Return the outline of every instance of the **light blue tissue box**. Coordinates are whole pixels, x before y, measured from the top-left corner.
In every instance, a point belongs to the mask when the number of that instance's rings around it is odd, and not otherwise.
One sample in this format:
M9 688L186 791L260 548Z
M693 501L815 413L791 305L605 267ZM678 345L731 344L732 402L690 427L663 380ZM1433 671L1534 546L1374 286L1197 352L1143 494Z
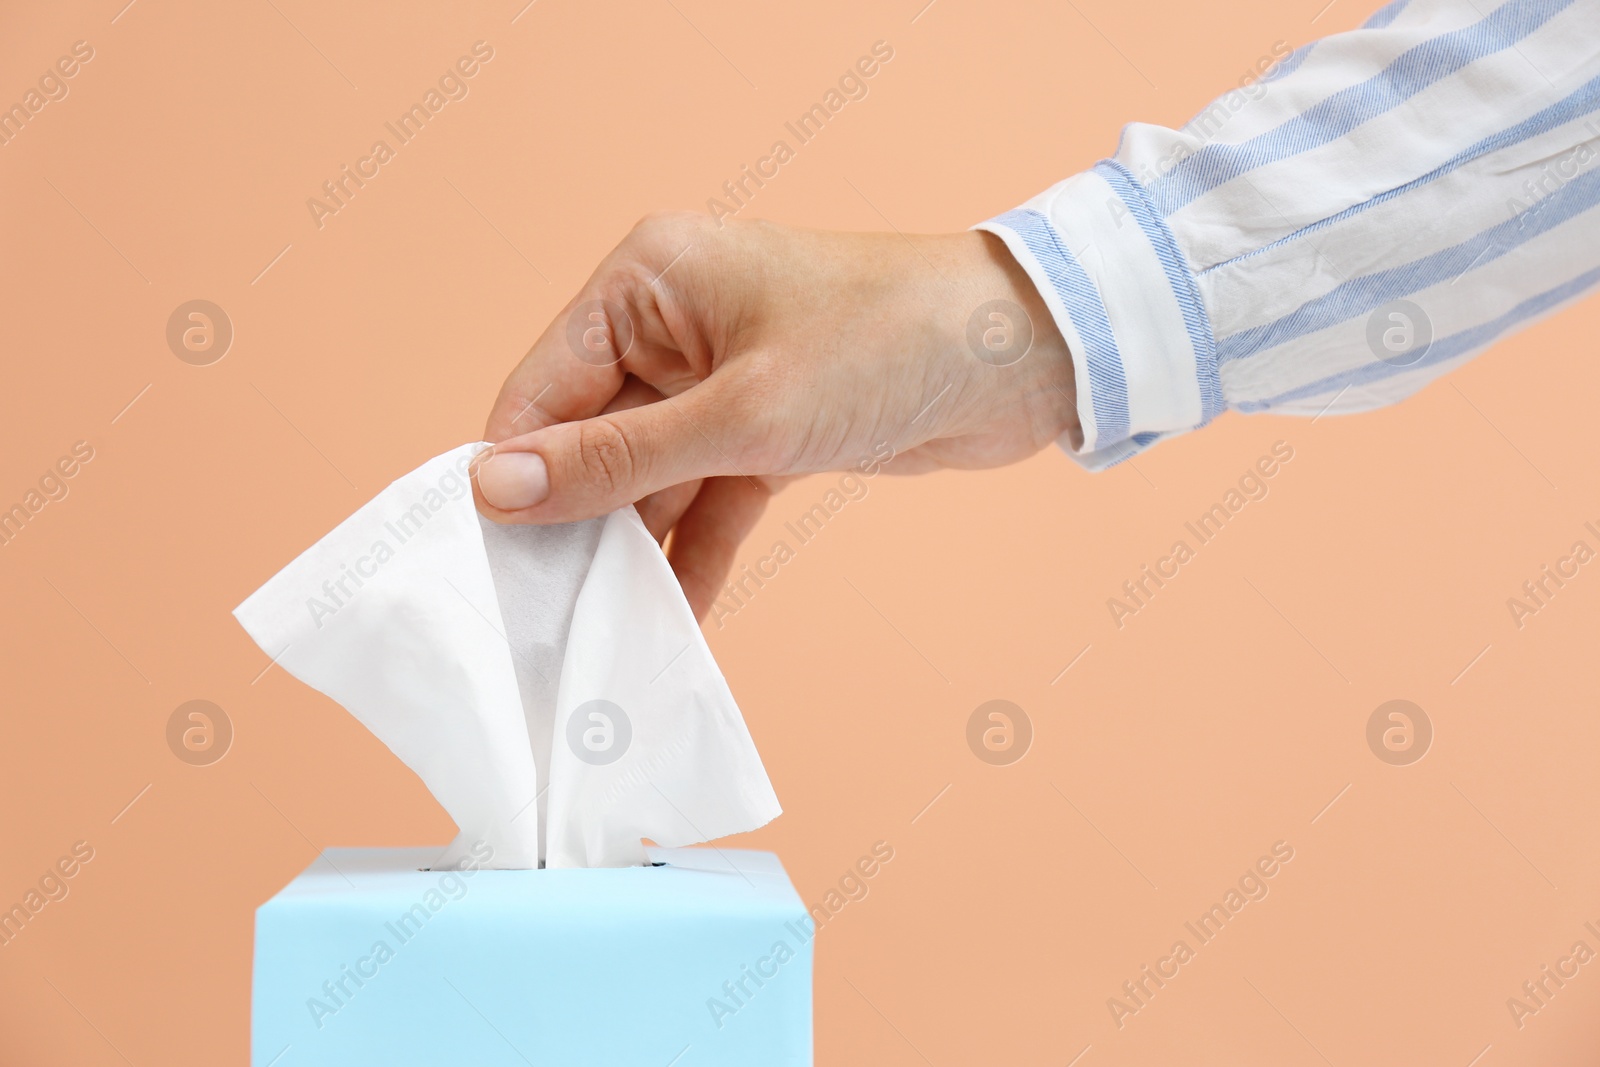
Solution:
M321 1065L595 1065L811 1067L812 1061L812 922L776 856L764 852L705 849L650 849L657 866L619 869L427 871L440 849L331 849L257 911L252 1009L252 1063L257 1067Z

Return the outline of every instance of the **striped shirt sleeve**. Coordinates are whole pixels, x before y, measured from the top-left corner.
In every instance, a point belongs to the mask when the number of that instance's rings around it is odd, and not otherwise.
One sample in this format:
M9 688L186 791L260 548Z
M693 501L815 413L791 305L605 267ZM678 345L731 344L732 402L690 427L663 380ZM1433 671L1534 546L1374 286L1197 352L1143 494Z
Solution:
M1312 415L1361 411L1399 401L1503 337L1591 290L1600 275L1600 1L1577 0L1394 0L1357 30L1319 40L1284 56L1262 78L1221 97L1179 130L1130 124L1114 157L977 227L1000 236L1039 289L1073 352L1082 438L1061 445L1091 470L1108 466L1165 437L1203 426L1224 410Z

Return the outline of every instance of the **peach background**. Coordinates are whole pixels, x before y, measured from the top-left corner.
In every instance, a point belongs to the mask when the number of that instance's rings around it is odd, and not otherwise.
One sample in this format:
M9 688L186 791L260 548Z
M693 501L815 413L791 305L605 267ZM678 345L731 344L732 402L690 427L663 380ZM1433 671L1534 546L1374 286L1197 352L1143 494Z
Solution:
M5 735L0 747L0 905L10 906L78 839L96 855L0 957L0 1060L7 1064L219 1064L246 1060L252 912L326 845L445 842L452 825L414 778L339 708L273 669L227 614L241 598L395 476L477 432L501 378L598 258L649 208L701 205L880 38L896 57L746 213L823 228L949 231L1006 208L1110 151L1124 120L1180 123L1272 49L1359 24L1366 3L1262 0L969 4L959 0L740 4L712 0L364 5L101 0L9 7L0 39L0 99L11 102L78 39L96 56L1 154L0 505L16 503L78 439L94 458L0 555ZM712 640L788 812L738 845L775 849L812 902L880 839L896 857L820 936L816 1026L819 1063L1200 1063L1501 1065L1569 1062L1600 1047L1600 964L1591 964L1519 1031L1504 1002L1600 921L1596 689L1600 570L1590 566L1519 632L1504 602L1600 518L1593 438L1600 303L1588 302L1534 328L1397 409L1312 422L1237 416L1100 477L1051 452L1003 472L877 480ZM1270 488L1120 632L1104 602L1279 439L1296 451ZM319 231L304 203L478 39L496 50L470 88ZM1105 1003L1278 839L1296 850L1270 889L1120 1030ZM1406 768L1381 764L1364 742L1367 716L1389 698L1418 701L1437 729L1427 758ZM964 741L968 714L995 697L1021 704L1036 727L1032 751L1011 767L980 763ZM237 334L224 360L202 368L176 360L163 339L169 313L194 297L225 307ZM179 762L164 740L168 715L191 698L219 703L237 730L227 757L205 768ZM827 488L821 477L787 489L748 548L752 560Z

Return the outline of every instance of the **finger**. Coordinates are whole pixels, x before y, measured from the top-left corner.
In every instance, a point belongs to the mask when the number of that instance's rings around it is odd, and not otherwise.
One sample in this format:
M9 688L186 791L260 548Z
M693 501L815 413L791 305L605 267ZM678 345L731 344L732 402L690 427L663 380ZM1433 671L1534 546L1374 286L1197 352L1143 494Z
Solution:
M602 407L598 414L607 414L662 400L663 396L661 392L633 375L627 375L617 392Z
M493 444L559 422L594 417L621 386L625 371L641 376L670 395L685 390L697 379L682 360L683 339L670 328L658 302L661 276L685 253L690 231L704 225L704 220L691 213L681 217L644 219L600 264L582 288L547 327L503 384L486 426L485 438Z
M636 508L647 529L659 543L663 543L668 534L691 504L704 483L700 480L693 480L668 487L645 497L636 502Z
M485 428L484 440L495 443L563 421L597 415L624 385L623 348L633 341L632 315L623 304L596 296L598 274L550 323L502 385ZM576 334L576 349L569 334Z
M699 479L666 488L642 498L636 502L638 512L647 529L659 543L664 541L668 533L693 500L701 484ZM660 391L630 374L617 394L603 409L602 415L662 400L663 396Z
M703 620L724 586L740 545L754 527L772 495L764 485L738 477L719 477L707 480L674 529L667 554L697 620Z
M700 478L741 472L747 454L755 454L743 410L722 400L738 393L737 375L718 375L674 398L580 421L561 423L502 443L477 468L477 484L487 517L503 523L554 523L578 521L607 513L667 487Z

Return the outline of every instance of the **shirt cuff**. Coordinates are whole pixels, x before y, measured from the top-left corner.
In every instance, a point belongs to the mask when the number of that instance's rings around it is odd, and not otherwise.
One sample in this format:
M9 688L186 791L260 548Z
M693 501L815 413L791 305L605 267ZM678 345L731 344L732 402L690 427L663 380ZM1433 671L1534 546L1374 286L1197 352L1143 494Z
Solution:
M1082 437L1081 448L1064 438L1058 444L1091 471L1110 467L1165 437L1203 426L1224 409L1211 324L1193 275L1172 234L1136 179L1116 162L1105 161L1088 171L1067 179L1014 210L973 227L999 236L1036 285L1072 353Z

